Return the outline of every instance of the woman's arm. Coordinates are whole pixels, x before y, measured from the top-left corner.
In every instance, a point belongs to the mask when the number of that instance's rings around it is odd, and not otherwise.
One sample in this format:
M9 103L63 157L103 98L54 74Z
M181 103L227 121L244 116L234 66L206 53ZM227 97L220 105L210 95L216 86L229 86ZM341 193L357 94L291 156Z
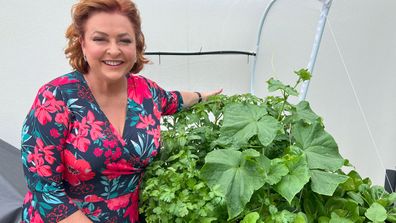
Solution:
M180 92L183 99L183 107L190 107L195 104L201 101L205 101L209 98L208 97L219 94L223 91L221 88L220 90L205 92Z
M25 120L22 132L22 139L21 152L23 167L30 195L24 202L34 203L34 208L28 213L27 220L48 223L54 223L73 216L70 220L64 222L82 222L86 223L90 222L83 214L73 202L66 192L63 180L63 170L66 168L63 162L63 151L65 147L67 132L70 126L70 112L67 107L66 103L61 94L60 88L56 86L46 85L40 89L31 109ZM87 220L73 220L75 217Z

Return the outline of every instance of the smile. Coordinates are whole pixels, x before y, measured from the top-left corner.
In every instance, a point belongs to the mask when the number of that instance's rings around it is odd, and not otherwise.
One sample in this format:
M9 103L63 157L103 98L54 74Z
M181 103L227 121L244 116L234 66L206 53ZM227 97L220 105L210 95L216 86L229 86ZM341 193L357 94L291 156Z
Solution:
M124 61L114 60L104 60L103 63L107 64L105 65L113 66L117 66L122 64L123 62Z

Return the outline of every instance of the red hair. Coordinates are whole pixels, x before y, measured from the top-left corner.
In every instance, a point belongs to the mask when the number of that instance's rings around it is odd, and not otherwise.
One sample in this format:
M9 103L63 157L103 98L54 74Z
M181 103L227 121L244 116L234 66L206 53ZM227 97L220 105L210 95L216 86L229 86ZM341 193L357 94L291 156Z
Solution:
M68 40L68 45L65 51L66 56L69 60L69 64L75 69L82 73L88 73L89 69L89 65L85 61L81 45L79 40L84 37L85 30L84 29L85 24L92 14L99 12L118 13L127 17L134 27L136 39L136 48L137 60L130 72L137 73L143 69L144 65L150 61L144 57L145 43L145 39L141 29L141 23L140 14L135 4L129 0L81 0L72 7L72 22L69 26L65 34L65 35Z

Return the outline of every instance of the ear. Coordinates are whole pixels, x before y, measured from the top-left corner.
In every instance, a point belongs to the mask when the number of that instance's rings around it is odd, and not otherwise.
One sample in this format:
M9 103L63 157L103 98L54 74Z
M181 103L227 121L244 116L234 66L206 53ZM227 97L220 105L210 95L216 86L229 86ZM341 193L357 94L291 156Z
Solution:
M85 49L84 51L85 47L85 44L84 37L80 36L79 38L79 42L81 46L83 52L84 54Z

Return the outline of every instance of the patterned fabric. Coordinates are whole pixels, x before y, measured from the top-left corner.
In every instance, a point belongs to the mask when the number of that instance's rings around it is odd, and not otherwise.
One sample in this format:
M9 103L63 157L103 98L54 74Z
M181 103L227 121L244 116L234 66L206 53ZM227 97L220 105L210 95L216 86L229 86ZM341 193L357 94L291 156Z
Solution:
M72 214L79 209L84 213L94 222L138 222L138 190L144 169L159 151L160 143L160 119L162 115L169 115L181 110L182 100L180 93L176 91L165 91L155 83L141 76L133 75L128 75L128 99L126 120L122 137L114 128L98 105L81 73L77 72L72 72L56 79L41 87L23 126L21 155L29 191L25 196L22 215L22 223L57 222Z

